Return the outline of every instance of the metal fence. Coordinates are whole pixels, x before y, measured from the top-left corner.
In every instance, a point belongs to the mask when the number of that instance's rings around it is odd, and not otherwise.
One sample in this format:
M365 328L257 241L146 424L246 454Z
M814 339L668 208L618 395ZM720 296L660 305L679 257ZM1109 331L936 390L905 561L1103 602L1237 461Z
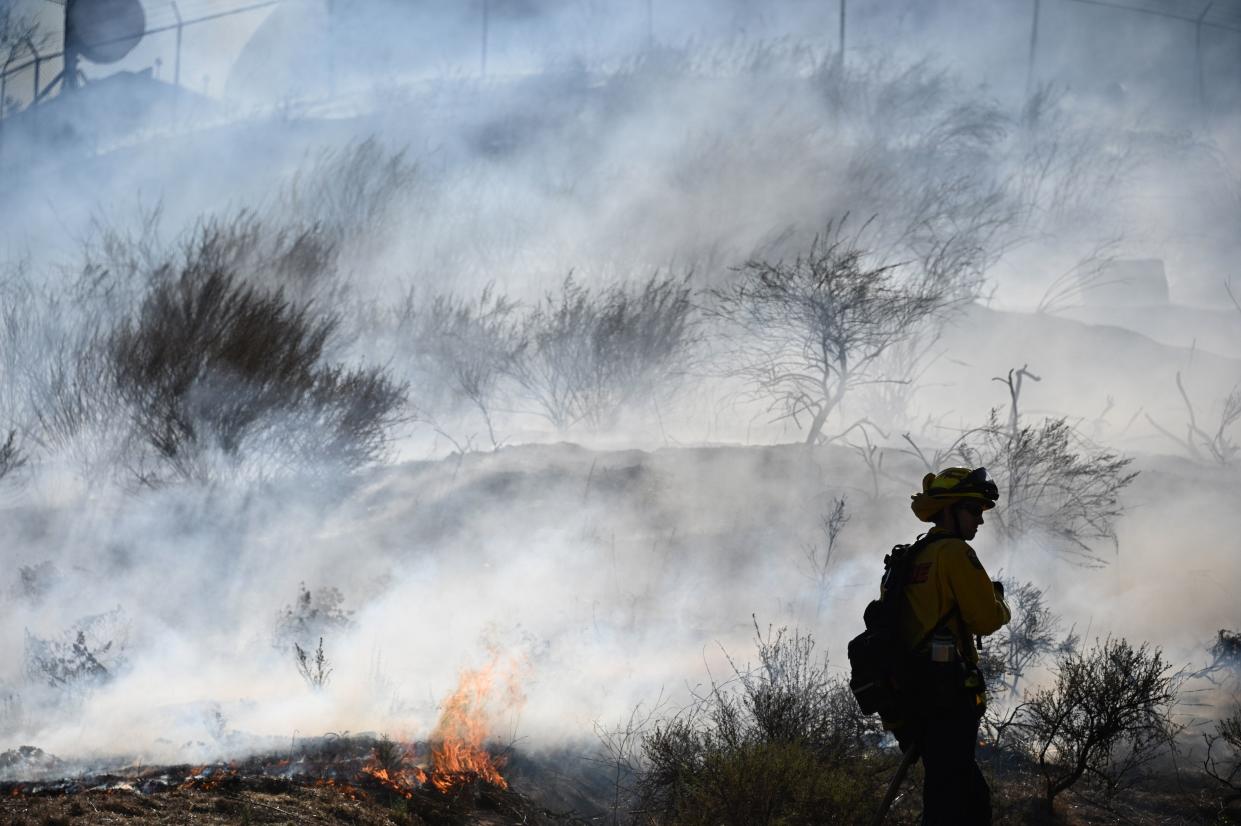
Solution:
M1066 5L1079 4L1106 7L1120 14L1137 14L1161 17L1170 21L1169 25L1193 25L1195 32L1195 56L1199 100L1206 105L1206 79L1203 61L1203 31L1209 29L1241 34L1241 0L1030 0L1030 35L1027 72L1027 89L1032 88L1037 81L1040 17L1044 5L1054 1ZM59 88L64 88L64 69L49 81L45 68L65 58L65 50L42 52L29 37L12 47L0 69L0 119L12 112L38 103ZM255 0L238 4L239 0L170 0L151 9L148 24L140 37L175 31L173 84L180 87L183 32L186 28L299 0ZM479 4L479 73L487 76L489 44L494 35L492 22L493 6L499 6L504 0L482 0ZM846 41L847 0L824 0L838 19L838 56L843 59ZM655 0L645 0L639 8L644 16L646 46L655 43ZM128 38L83 45L102 46ZM9 97L19 87L21 100ZM77 77L70 77L69 86L74 85ZM329 10L335 0L327 0Z

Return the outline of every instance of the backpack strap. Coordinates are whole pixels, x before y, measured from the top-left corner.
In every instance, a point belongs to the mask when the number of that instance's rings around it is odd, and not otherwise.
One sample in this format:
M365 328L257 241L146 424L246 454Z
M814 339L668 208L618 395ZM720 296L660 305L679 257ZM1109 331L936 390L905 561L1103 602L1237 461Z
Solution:
M944 613L940 617L934 625L909 649L910 653L917 651L955 615L959 615L960 605L956 603ZM918 537L908 548L905 553L910 554L919 552L932 543L940 539L959 538L954 534L937 535L933 537L928 533ZM907 583L902 583L902 588L907 587ZM912 555L908 561L912 562Z
M952 616L959 613L959 604L955 604L947 612L943 614L934 626L929 630L911 647L910 651L915 651L931 639L934 634L944 627Z

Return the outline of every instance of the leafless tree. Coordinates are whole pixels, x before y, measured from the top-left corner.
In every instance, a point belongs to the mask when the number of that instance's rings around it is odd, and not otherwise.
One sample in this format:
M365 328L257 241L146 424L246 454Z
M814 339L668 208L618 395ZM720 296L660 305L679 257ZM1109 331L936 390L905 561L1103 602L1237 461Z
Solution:
M908 287L897 282L897 267L869 264L867 253L842 236L839 223L815 238L806 253L789 262L752 260L740 268L735 284L712 291L712 314L726 324L725 371L745 381L750 396L765 403L778 420L789 419L806 430L805 444L814 445L823 439L823 427L849 391L862 385L899 380L877 373L878 360L893 345L906 339L920 323L948 308L953 299L933 284Z
M1193 458L1200 461L1207 458L1221 465L1230 465L1241 453L1241 449L1232 436L1233 427L1241 420L1241 387L1235 387L1222 401L1219 419L1212 432L1204 429L1199 423L1194 406L1186 392L1180 370L1176 374L1176 385L1187 412L1186 432L1184 437L1179 437L1163 427L1147 413L1146 417L1149 423L1161 433L1177 443Z
M1124 639L1106 639L1084 652L1069 652L1061 658L1054 684L1036 691L1027 702L1020 726L1029 743L1045 780L1045 796L1049 809L1057 796L1087 775L1102 782L1112 793L1170 744L1177 730L1169 718L1177 695L1176 680L1160 651L1145 644L1136 647Z
M700 335L687 279L656 275L637 287L618 286L593 290L582 286L570 275L557 292L550 293L524 317L522 331L525 346L511 367L511 375L545 418L562 431L584 421L595 428L611 422L623 406L639 399L651 399L669 390L672 379L687 371Z
M1081 563L1096 564L1100 561L1089 543L1098 540L1115 540L1114 524L1122 511L1118 496L1138 475L1128 469L1132 460L1088 442L1066 418L1048 418L1038 425L1024 424L1019 408L1023 379L1039 380L1023 366L998 379L1009 391L1011 406L1002 420L999 409L991 409L986 423L963 433L949 451L971 465L988 467L1001 491L1001 500L993 514L1002 533L1009 538L1028 537L1049 543L1052 548Z

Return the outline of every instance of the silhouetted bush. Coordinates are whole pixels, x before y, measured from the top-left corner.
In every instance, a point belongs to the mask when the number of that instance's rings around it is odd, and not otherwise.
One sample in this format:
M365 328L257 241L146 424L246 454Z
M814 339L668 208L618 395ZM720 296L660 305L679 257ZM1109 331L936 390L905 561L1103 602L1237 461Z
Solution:
M1224 629L1219 629L1216 640L1212 645L1210 651L1214 662L1235 672L1241 672L1241 632Z
M635 401L654 399L669 390L672 379L687 369L699 334L687 280L656 276L636 287L618 286L594 290L579 285L572 276L565 279L559 292L550 293L524 317L522 336L526 344L510 370L512 376L535 404L539 412L561 431L583 421L595 428L612 422L622 407Z
M169 264L159 271L135 316L117 327L108 344L116 384L133 411L137 430L166 466L182 477L204 476L203 455L212 449L234 464L248 451L264 451L278 465L307 468L322 461L352 468L381 457L405 392L375 368L351 370L325 363L325 349L337 326L335 318L317 313L310 305L293 303L282 290L268 292L247 284L235 269L245 263L240 249L248 245L233 232L211 227L199 233L178 269Z
M27 464L28 458L17 441L17 430L10 430L7 437L0 446L0 479L4 479Z
M1177 731L1170 718L1177 693L1175 678L1160 651L1145 644L1136 647L1124 639L1108 639L1083 652L1069 652L1060 659L1055 683L1031 694L1018 725L1044 776L1046 804L1051 808L1057 796L1087 776L1102 783L1110 795L1136 776L1141 768L1169 747Z

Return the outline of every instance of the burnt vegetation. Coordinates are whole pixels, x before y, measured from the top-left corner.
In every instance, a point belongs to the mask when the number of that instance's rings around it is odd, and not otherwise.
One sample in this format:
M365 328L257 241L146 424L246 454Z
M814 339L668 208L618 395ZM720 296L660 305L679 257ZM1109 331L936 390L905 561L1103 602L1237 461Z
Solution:
M1119 496L1139 475L1130 469L1133 459L1091 441L1066 417L1047 417L1037 424L1026 422L1019 406L1025 380L1041 381L1026 365L994 379L1009 390L1009 409L991 408L983 425L963 429L952 443L928 453L907 433L902 436L929 471L952 461L987 468L1001 492L999 505L987 515L1007 541L1028 540L1079 565L1096 566L1106 563L1095 549L1096 543L1106 541L1116 545L1115 525L1124 512Z
M712 291L712 313L724 323L726 343L722 354L727 374L743 380L749 398L766 404L775 421L788 420L804 432L808 446L824 440L824 425L852 389L871 384L902 381L879 372L880 360L890 348L913 337L952 305L952 295L932 277L913 283L899 279L896 266L876 264L854 239L843 236L843 222L814 238L806 252L789 261L751 260L738 270L734 285Z
M442 431L446 419L460 415L462 407L472 408L481 417L492 447L498 447L504 439L496 431L496 411L512 398L510 379L528 344L519 314L521 306L487 286L475 300L451 294L436 294L424 300L414 291L409 294L399 312L396 328L402 349L408 353L407 370L417 394L417 417Z
M463 448L474 443L473 433L461 439L447 432L447 423L465 408L478 415L491 447L498 447L506 440L497 423L497 413L536 416L562 434L582 426L596 433L613 426L626 412L657 409L660 401L671 398L695 365L704 333L688 279L656 274L646 280L597 288L586 287L572 275L533 304L524 305L488 286L474 299L454 294L409 294L398 311L395 325L398 349L406 357L418 418Z
M1226 806L1241 801L1241 705L1233 708L1230 714L1216 723L1213 731L1204 734L1205 748L1205 755L1203 759L1203 770L1226 789L1223 805Z
M237 238L229 228L208 226L190 243L180 261L159 268L138 312L114 332L108 345L118 391L132 409L137 432L153 450L160 463L181 478L199 478L211 472L204 465L210 455L234 465L245 453L267 454L275 463L310 468L324 462L349 469L382 458L388 430L398 417L405 391L378 369L350 369L328 362L325 353L339 324L336 318L287 297L281 289L268 292L244 282L237 269L248 240Z

